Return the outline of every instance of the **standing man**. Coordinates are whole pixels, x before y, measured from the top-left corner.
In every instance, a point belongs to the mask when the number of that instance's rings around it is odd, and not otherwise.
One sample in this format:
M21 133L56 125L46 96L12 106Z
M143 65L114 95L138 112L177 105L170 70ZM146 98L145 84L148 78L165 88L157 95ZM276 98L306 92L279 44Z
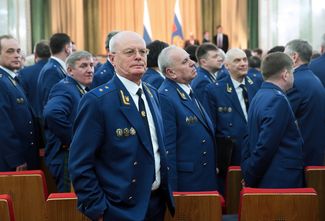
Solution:
M0 138L1 142L0 149L0 171L20 171L30 169L39 169L38 145L37 132L34 124L32 111L22 88L19 86L15 72L17 70L21 68L21 49L18 41L9 35L2 35L0 38L0 123Z
M320 79L324 87L325 87L325 32L322 37L320 53L322 54L321 56L310 61L309 67L314 74Z
M170 46L162 51L158 59L159 68L167 77L159 89L161 108L165 130L165 139L168 163L169 161L173 191L202 191L217 190L216 148L214 136L214 129L211 121L200 102L195 96L190 86L190 82L196 75L195 63L190 58L188 53L184 50L175 46Z
M33 109L36 116L41 116L41 114L38 109L37 100L37 83L41 70L47 62L51 55L50 47L48 42L43 40L43 41L38 42L35 46L34 53L35 59L34 57L35 63L36 64L26 67L19 71L19 76L18 74L20 84L23 88L28 99Z
M285 53L289 55L293 61L294 73L294 85L292 89L288 91L287 95L294 113L296 117L298 126L301 132L304 142L303 150L304 154L304 166L317 165L324 165L325 147L324 130L325 132L325 89L320 81L308 67L309 60L312 54L312 47L307 41L299 40L292 40L285 47Z
M229 47L229 44L228 35L224 34L223 31L223 27L220 25L219 25L215 28L217 29L217 33L214 37L213 39L213 43L219 48L220 48L225 52L227 52Z
M217 75L223 64L224 60L224 53L213 44L211 43L205 43L200 45L196 51L196 55L199 66L197 69L197 75L191 83L191 86L196 93L199 100L203 103L204 101L204 92L205 88L208 84L217 82Z
M55 84L66 77L66 69L65 60L72 52L72 43L69 36L64 33L55 33L50 39L50 47L52 55L49 60L42 69L40 74L38 78L37 87L38 110L40 114L38 117L42 119L43 108L47 102L50 91Z
M107 54L107 62L100 66L100 67L96 72L93 79L93 84L92 82L91 88L95 88L96 87L106 83L107 82L112 79L115 73L115 70L109 58L110 49L109 46L112 37L118 33L117 31L111 31L107 36L105 42L105 47Z
M92 81L94 69L92 56L89 52L83 51L77 51L69 56L66 61L68 76L55 85L53 87L49 95L49 98L43 112L45 125L45 133L47 142L45 152L45 161L52 175L56 181L58 192L70 192L70 180L68 172L68 157L69 149L72 138L72 128L77 112L78 105L81 98L86 92Z
M303 144L303 140L295 122L295 117L290 106L290 104L286 97L285 92L291 88L293 84L293 71L292 62L289 56L281 52L275 52L266 56L262 63L262 71L265 81L262 86L253 99L250 106L248 117L248 143L244 146L241 166L245 183L247 187L270 188L296 188L303 187L303 177L304 169L302 148Z
M157 93L155 89L140 80L145 71L148 51L143 38L135 32L123 31L115 35L110 41L110 59L117 73L111 81L87 93L81 100L74 128L74 136L70 147L69 170L74 188L78 198L78 206L82 212L93 220L108 220L139 221L143 220L162 221L165 214L166 202L173 214L173 203L172 194L168 183L166 155L163 138L164 134Z
M245 53L241 49L233 48L226 53L225 66L229 73L226 77L214 84L211 84L206 87L206 105L210 113L216 129L216 133L218 150L220 177L222 182L224 181L229 165L240 165L243 139L247 132L247 114L250 102L259 88L251 78L247 77L248 61Z

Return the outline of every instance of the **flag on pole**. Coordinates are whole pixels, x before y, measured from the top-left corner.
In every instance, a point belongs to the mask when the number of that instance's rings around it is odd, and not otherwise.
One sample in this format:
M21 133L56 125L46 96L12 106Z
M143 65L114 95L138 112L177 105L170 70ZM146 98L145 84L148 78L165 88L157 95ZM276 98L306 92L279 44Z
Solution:
M175 5L174 13L174 17L172 33L171 40L171 44L181 47L183 47L184 41L182 27L182 23L180 13L179 0L176 0Z
M144 0L144 13L143 22L144 26L143 37L147 45L148 44L152 41L152 39L151 41L152 37L151 27L149 13L147 2L147 0Z

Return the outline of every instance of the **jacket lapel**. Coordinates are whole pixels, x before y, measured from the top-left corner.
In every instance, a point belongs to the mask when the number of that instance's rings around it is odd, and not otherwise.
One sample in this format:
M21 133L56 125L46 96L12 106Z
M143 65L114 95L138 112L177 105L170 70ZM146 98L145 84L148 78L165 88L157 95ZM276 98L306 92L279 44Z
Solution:
M226 94L230 101L233 105L234 109L236 109L236 110L245 121L246 121L242 108L241 108L239 100L235 89L231 80L230 76L227 76Z

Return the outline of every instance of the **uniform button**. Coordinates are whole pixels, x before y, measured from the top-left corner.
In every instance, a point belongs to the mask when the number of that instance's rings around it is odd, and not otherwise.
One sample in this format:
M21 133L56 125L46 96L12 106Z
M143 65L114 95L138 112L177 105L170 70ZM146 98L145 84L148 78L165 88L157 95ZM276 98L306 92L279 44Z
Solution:
M206 141L207 140L202 140L202 143L205 143Z
M32 135L33 133L31 130L30 134Z
M128 199L130 200L134 198L132 197L131 195Z
M33 146L35 144L32 142L29 144Z
M203 155L206 155L208 153L205 151L204 150Z
M170 170L169 166L168 168L167 166L167 170Z
M136 181L136 179L132 179L132 183L135 183Z
M27 122L30 124L32 124L32 121Z
M133 165L135 166L139 163L137 161L134 161Z
M207 164L208 163L203 163L203 166L206 166Z
M232 127L232 123L229 123L229 126Z
M170 153L168 152L170 151L166 151L166 154Z

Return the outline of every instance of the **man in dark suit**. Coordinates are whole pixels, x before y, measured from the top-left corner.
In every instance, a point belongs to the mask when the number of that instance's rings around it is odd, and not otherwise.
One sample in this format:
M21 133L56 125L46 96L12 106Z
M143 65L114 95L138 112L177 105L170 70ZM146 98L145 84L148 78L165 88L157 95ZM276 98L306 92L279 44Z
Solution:
M158 63L158 57L160 53L164 48L168 47L168 44L164 42L157 40L156 40L147 45L147 50L148 48L149 52L147 60L147 66L148 68L142 78L143 81L153 86L158 90L160 86L164 80L164 78L163 74L159 72Z
M303 149L305 166L314 165L324 165L325 147L324 130L325 132L325 89L320 81L308 67L309 60L312 54L312 47L307 41L299 40L292 40L285 47L285 53L289 55L293 60L294 74L294 85L292 89L287 92L287 95L294 113L297 119L297 122L304 141Z
M217 75L223 64L224 59L223 52L219 49L212 43L205 43L200 45L196 51L196 55L199 66L197 69L197 75L191 82L191 86L195 92L199 100L203 103L204 101L204 91L206 86L211 83L216 83L217 79Z
M286 97L285 92L293 86L293 71L292 62L289 56L281 52L276 52L266 56L262 63L262 71L265 81L262 86L253 99L250 106L248 116L248 135L246 145L243 145L243 153L241 166L245 183L247 187L270 188L296 188L303 187L304 172L303 167L303 151L302 153L303 140L295 122L295 117L290 106L290 104Z
M77 112L77 108L82 95L86 93L86 89L91 84L93 76L94 68L92 55L88 52L84 51L77 51L69 56L66 61L68 76L55 85L53 87L49 95L49 98L43 112L45 125L45 133L47 141L45 151L45 161L52 175L56 181L58 192L70 192L70 182L67 165L69 148L72 138L72 128Z
M50 47L52 55L51 57L42 69L39 75L37 85L37 103L38 107L37 109L39 112L40 116L36 116L42 119L43 109L48 99L50 91L55 84L66 77L66 69L65 60L72 52L72 43L69 36L64 33L57 33L52 35L50 39Z
M170 46L162 51L158 59L159 67L166 77L159 90L162 115L165 129L165 139L167 155L172 183L173 191L209 191L218 189L217 178L216 153L216 149L213 125L209 117L192 90L190 86L190 82L196 75L195 63L190 58L187 52L182 49L175 46Z
M220 25L219 25L215 28L217 29L217 33L214 37L213 39L213 43L219 48L220 48L225 52L227 52L229 47L229 42L228 35L224 34L223 31L223 27Z
M107 82L112 79L115 73L115 70L109 59L109 54L110 50L109 46L111 38L119 32L115 31L112 31L107 35L105 43L105 48L107 52L107 61L96 70L91 87L92 88L98 87L99 86Z
M189 38L189 39L184 42L184 49L191 45L200 45L199 41L195 38L194 33L190 33Z
M79 108L74 127L74 136L70 146L69 165L69 170L74 188L78 198L78 207L82 212L93 220L105 220L142 221L140 220L162 221L165 213L166 203L173 212L173 199L168 181L166 155L163 138L164 133L157 92L153 87L142 82L141 78L146 69L147 51L145 43L142 37L135 32L123 31L115 35L110 41L110 59L116 71L112 80L84 95L79 104Z
M0 171L20 171L30 169L39 169L38 142L37 132L34 124L32 111L29 103L22 89L16 79L15 71L21 67L21 49L18 41L9 35L2 35L0 38L0 123L0 138L1 142L0 149Z
M321 81L324 87L325 87L325 34L323 34L322 39L321 45L321 49L320 51L322 55L319 57L312 60L311 61L309 65L309 67L313 72Z
M51 55L49 44L47 41L39 41L35 46L34 52L35 60L35 64L27 67L19 71L19 83L23 88L28 99L33 109L36 116L40 116L39 110L36 108L38 107L37 102L37 90L36 92L38 78L40 74L41 70L47 62Z

